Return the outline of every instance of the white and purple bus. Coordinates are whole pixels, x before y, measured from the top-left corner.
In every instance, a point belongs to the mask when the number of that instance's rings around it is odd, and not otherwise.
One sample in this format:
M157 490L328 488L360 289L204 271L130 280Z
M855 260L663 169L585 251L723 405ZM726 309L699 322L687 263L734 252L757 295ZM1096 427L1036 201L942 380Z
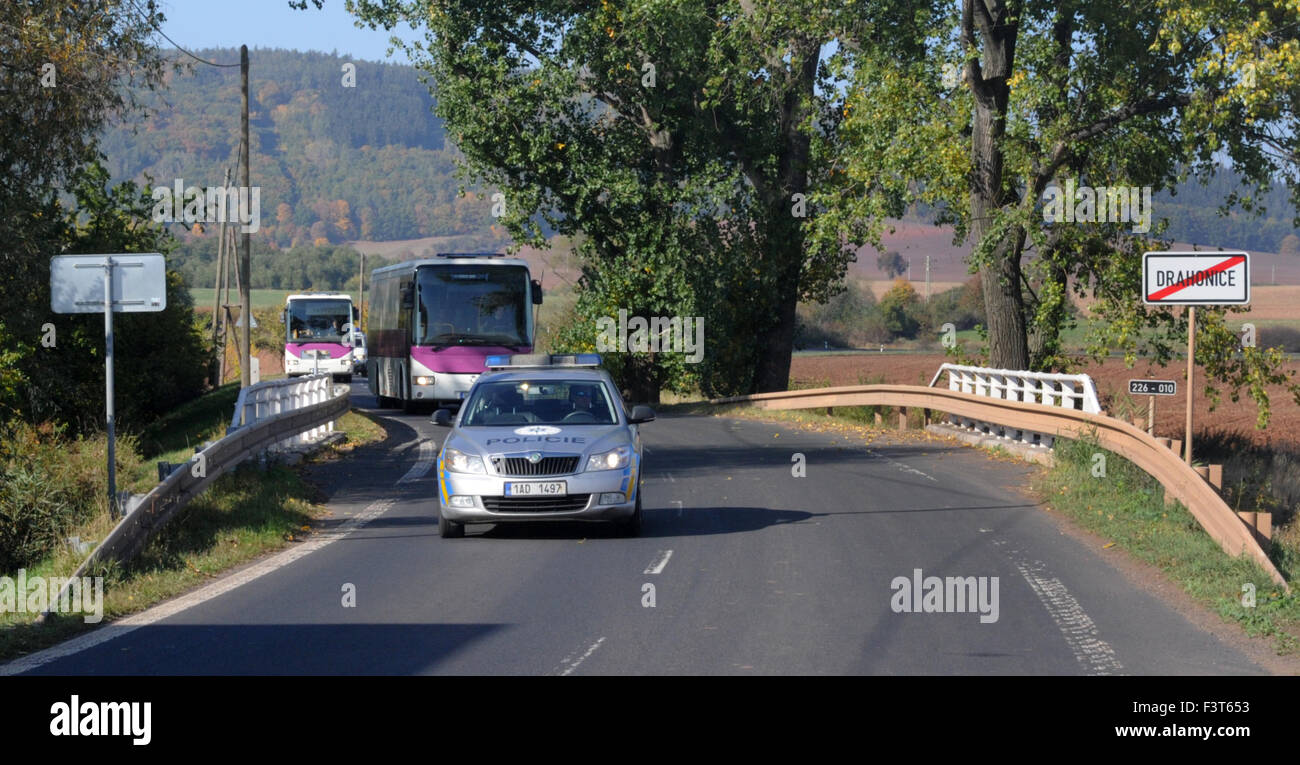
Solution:
M285 357L285 373L290 377L320 373L330 373L337 380L350 382L353 371L353 329L357 315L350 296L345 293L301 293L287 295L283 318L286 329Z
M367 375L369 388L383 407L401 407L408 411L425 402L434 405L460 402L484 368L487 356L532 352L534 332L533 306L542 302L541 284L531 278L527 262L494 253L443 253L429 259L412 260L372 271L369 321Z

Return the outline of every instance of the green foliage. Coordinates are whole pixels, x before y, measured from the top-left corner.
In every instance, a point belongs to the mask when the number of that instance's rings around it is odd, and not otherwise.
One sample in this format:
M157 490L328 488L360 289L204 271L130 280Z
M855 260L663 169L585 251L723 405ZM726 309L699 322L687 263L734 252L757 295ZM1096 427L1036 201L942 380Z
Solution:
M589 5L515 0L497 4L373 2L355 9L363 22L386 26L403 19L430 28L424 51L409 51L431 78L439 114L465 156L468 175L506 193L505 224L516 240L538 244L545 224L564 234L585 234L583 290L596 293L580 302L574 342L595 332L590 322L623 306L637 315L705 316L707 359L697 370L638 372L634 379L677 386L693 375L706 393L782 389L787 383L797 301L827 297L843 274L851 252L839 238L808 242L805 223L819 212L805 196L827 173L829 158L811 151L813 136L835 126L842 94L820 63L822 46L844 35L898 39L870 25L877 17L904 24L914 12L889 3L831 6L815 2L712 3L695 1ZM652 364L673 363L661 354Z
M105 509L107 492L105 471L106 443L104 437L68 439L63 429L46 426L38 428L16 421L10 423L0 438L0 572L11 572L20 567L29 566L54 549L67 531L99 509ZM131 471L138 463L131 438L121 438L116 452L120 471Z
M911 284L900 278L880 300L880 310L886 327L892 334L908 338L915 337L921 323L915 318L920 300Z
M878 243L877 229L885 219L922 204L938 222L954 224L957 240L975 237L971 265L982 279L991 364L1050 369L1070 366L1060 334L1075 327L1070 295L1096 294L1088 348L1097 357L1119 348L1131 361L1139 354L1166 361L1185 336L1185 321L1174 311L1144 307L1140 300L1140 252L1163 247L1159 207L1151 231L1135 236L1130 223L1047 223L1042 210L1043 191L1068 179L1093 187L1151 187L1155 193L1179 187L1189 176L1211 183L1226 157L1233 169L1219 189L1233 188L1217 206L1257 213L1279 174L1299 172L1291 103L1300 79L1298 11L1263 0L1217 0L1195 4L1161 0L1154 9L1162 23L1134 25L1130 9L1110 4L1016 4L985 8L990 14L934 14L919 41L928 51L921 62L895 56L890 50L866 47L845 53L842 65L853 74L840 131L822 136L819 149L840 159L833 181L815 198L827 211L816 220L818 238ZM1278 355L1239 348L1222 324L1222 312L1206 311L1197 354L1210 378L1235 398L1244 389L1259 404L1261 424L1267 421L1267 383L1286 383L1300 402L1300 388L1278 372ZM1255 194L1237 192L1245 182Z
M250 248L250 288L301 291L357 291L360 268L360 252L346 245L301 245L281 250L265 240L253 237ZM196 287L215 287L217 272L217 235L191 241L177 248L169 257L169 265L181 273L189 284ZM389 260L379 256L369 255L365 258L366 282L369 286L370 271L391 264ZM232 299L238 294L232 279L231 290Z
M15 373L25 379L15 408L30 422L49 420L71 424L79 432L99 427L103 423L104 359L103 317L98 314L55 315L49 312L48 254L39 261L26 263L34 282L6 295L16 308L15 335L28 339L16 349ZM199 393L205 384L207 346L194 323L192 301L186 284L177 272L167 273L167 308L160 312L117 314L114 318L116 403L119 422L124 426L138 425ZM150 199L129 182L108 188L106 170L94 161L77 170L69 188L74 202L67 209L51 199L44 214L59 222L43 230L49 250L68 254L166 251L168 243L164 231L149 222ZM52 347L41 343L46 323L53 326ZM45 271L38 282L34 274Z

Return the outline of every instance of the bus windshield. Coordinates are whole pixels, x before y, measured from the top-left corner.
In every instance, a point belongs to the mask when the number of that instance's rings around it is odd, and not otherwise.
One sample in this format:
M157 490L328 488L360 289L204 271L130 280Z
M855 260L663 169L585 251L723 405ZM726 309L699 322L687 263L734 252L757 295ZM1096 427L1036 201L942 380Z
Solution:
M309 342L321 342L346 343L346 334L344 327L351 322L351 301L340 299L301 299L290 301L287 310L288 343Z
M468 264L448 264L420 268L418 272L418 308L415 335L417 345L448 346L452 345L525 346L530 344L528 328L528 272L524 267Z

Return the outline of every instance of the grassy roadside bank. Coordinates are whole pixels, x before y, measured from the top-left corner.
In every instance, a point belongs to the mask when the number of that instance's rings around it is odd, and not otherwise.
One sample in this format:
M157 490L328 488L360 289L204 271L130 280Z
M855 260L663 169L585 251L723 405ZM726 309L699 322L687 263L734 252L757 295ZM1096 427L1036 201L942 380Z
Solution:
M128 567L107 567L98 573L103 575L102 624L183 593L224 571L310 536L315 521L326 513L315 490L302 479L300 469L276 465L263 470L250 462L216 479L203 493L183 509ZM157 481L153 460L180 462L193 454L193 446L222 433L234 401L224 386L185 406L135 439L150 461L133 465L124 477L134 491L141 491ZM53 615L43 624L35 624L35 613L8 611L0 614L0 662L42 649L99 625L86 624L81 614ZM307 463L337 459L362 444L383 440L384 430L374 419L349 411L336 426L345 438L309 457ZM62 544L25 569L26 577L70 577L84 556ZM99 512L65 533L87 540L102 540L114 525L105 512ZM16 577L17 571L0 571L0 575Z
M1293 654L1300 650L1300 595L1286 595L1264 572L1246 558L1228 558L1181 504L1165 508L1160 484L1127 460L1086 442L1058 439L1053 468L1041 468L1032 486L1042 503L1085 529L1104 538L1133 557L1156 566L1193 599L1228 623L1240 625L1250 636L1269 636L1278 655ZM1291 458L1284 454L1253 454L1221 437L1207 441L1207 455L1219 447L1235 447L1237 464L1225 459L1225 498L1234 509L1273 510L1276 523L1271 558L1290 583L1300 571L1300 525L1295 518L1294 482L1280 479ZM813 431L859 438L868 443L878 437L931 438L919 428L920 411L909 412L910 431L892 431L893 412L881 407L885 428L873 426L874 407L837 407L830 416L822 410L765 410L742 404L714 406L702 401L686 401L661 407L664 413L737 417L785 424ZM1105 476L1094 476L1095 453L1105 456ZM1253 589L1254 606L1246 595Z
M1165 507L1161 485L1126 459L1084 441L1057 440L1054 466L1042 472L1033 485L1048 506L1136 558L1159 567L1179 587L1226 622L1237 623L1251 636L1270 636L1279 655L1293 653L1300 649L1300 597L1285 594L1263 571L1245 557L1229 558L1180 504ZM1292 522L1276 532L1270 556L1288 582L1293 582L1300 565L1300 552Z

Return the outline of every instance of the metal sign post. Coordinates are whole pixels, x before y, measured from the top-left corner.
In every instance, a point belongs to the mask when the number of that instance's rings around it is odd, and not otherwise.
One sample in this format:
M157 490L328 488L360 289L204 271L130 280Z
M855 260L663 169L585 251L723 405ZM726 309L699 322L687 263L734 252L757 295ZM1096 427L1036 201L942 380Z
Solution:
M105 400L107 443L107 476L110 514L116 519L119 515L115 463L114 344L113 312L156 312L166 309L165 258L160 254L79 255L57 256L51 259L51 310L61 314L92 313L103 311L105 332Z
M1249 254L1243 251L1197 252L1170 251L1166 252L1146 252L1143 256L1143 302L1148 305L1188 305L1188 349L1186 423L1184 460L1188 465L1192 463L1192 446L1195 334L1195 306L1200 305L1244 305L1250 302Z

